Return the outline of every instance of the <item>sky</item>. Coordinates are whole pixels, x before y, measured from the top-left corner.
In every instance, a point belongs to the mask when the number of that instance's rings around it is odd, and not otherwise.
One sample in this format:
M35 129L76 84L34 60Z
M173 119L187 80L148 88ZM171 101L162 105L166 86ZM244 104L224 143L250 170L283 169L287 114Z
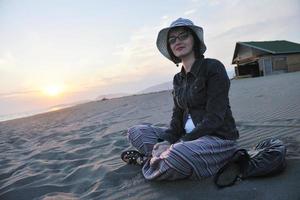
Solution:
M231 63L236 42L245 41L287 40L300 43L300 0L254 0L250 1L236 0L153 0L149 1L133 0L42 0L0 0L0 116L32 111L50 107L55 105L92 100L103 94L124 93L134 93L157 84L172 81L173 77L180 69L160 54L155 43L158 32L179 17L188 18L204 29L204 38L207 48L204 56L218 59L225 65L229 76L232 76L234 67Z

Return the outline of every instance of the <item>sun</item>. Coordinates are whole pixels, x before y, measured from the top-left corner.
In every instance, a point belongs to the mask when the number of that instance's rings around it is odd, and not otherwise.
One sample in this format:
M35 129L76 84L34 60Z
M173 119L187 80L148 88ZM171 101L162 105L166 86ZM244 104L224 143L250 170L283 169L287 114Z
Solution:
M51 85L44 87L42 90L44 94L51 97L55 97L60 96L63 92L63 87L58 85Z

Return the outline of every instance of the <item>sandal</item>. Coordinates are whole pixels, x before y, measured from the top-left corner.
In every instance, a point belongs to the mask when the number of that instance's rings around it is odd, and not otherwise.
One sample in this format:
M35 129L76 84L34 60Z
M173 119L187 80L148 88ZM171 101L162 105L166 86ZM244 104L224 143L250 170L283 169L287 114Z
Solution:
M129 151L125 151L121 154L121 158L125 163L135 165L141 165L141 167L144 163L144 155L139 152L135 150L127 150Z
M240 167L237 163L233 162L228 162L224 167L220 169L214 178L214 181L218 188L222 188L234 185L236 182L240 180Z
M237 181L242 180L246 169L249 158L247 151L243 149L238 149L234 154L228 162L228 163L223 166L217 173L214 178L214 181L216 185L220 188L222 188L234 185Z

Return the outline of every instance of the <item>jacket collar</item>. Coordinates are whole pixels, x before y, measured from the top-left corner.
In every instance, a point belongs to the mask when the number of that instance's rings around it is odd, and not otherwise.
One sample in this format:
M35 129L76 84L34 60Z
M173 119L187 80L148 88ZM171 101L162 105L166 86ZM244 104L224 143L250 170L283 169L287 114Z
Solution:
M198 74L200 69L201 64L204 59L204 57L200 57L202 58L196 59L191 68L191 71L188 73L190 73L195 77L197 77ZM182 66L180 74L182 77L186 77L186 73L184 67Z

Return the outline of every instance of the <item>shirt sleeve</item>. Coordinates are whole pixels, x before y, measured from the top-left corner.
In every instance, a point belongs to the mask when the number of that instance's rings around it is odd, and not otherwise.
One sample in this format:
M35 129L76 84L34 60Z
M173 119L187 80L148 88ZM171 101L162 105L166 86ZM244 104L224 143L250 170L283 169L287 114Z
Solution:
M194 140L202 136L211 134L223 124L226 112L229 107L229 99L228 95L230 86L230 81L227 75L224 65L220 61L215 60L212 65L208 66L208 70L207 77L208 75L207 84L207 102L205 108L205 112L202 122L198 123L191 133L185 135L182 140L186 141L190 140Z

